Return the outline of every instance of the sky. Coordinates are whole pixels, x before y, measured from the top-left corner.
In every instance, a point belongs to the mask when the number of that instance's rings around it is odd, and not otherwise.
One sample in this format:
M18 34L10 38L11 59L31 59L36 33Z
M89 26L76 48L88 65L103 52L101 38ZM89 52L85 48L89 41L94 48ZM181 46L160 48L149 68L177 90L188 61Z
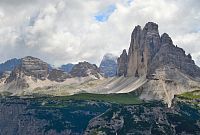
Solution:
M123 49L128 49L130 42L130 35L136 25L141 25L142 27L148 22L154 22L158 24L160 34L165 32L170 35L175 45L183 48L187 53L191 53L196 63L200 66L200 0L0 0L0 63L12 58L21 58L27 56L32 56L37 57L53 65L57 66L68 63L76 63L80 61L88 61L92 63L99 64L104 54L109 53L119 56Z

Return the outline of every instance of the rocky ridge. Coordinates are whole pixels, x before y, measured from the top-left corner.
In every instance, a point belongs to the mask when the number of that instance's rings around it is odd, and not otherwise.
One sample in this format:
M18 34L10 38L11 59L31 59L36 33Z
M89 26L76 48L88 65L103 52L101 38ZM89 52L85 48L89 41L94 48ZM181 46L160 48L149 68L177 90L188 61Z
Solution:
M99 70L97 66L89 63L87 62L79 62L81 63L75 65L70 72L71 73L67 73L59 69L51 68L49 68L49 64L37 58L29 56L28 56L21 59L21 64L14 68L11 73L4 73L1 75L0 84L0 90L12 92L10 93L20 93L18 94L28 91L35 91L35 89L39 90L40 89L52 89L54 85L55 87L56 85L55 90L60 88L57 88L57 85L61 85L58 87L62 87L62 85L68 85L74 82L75 83L83 82L83 80L87 80L90 78L86 79L77 79L79 78L84 77L86 78L90 76L94 76L96 78L100 78L101 76ZM70 82L64 83L67 79ZM75 78L78 77L76 80L71 78Z
M91 75L95 76L96 78L100 78L101 74L100 76L100 71L98 67L94 64L89 64L91 63L85 61L83 62L79 62L78 64L74 65L74 66L70 72L70 75L73 77L85 77Z

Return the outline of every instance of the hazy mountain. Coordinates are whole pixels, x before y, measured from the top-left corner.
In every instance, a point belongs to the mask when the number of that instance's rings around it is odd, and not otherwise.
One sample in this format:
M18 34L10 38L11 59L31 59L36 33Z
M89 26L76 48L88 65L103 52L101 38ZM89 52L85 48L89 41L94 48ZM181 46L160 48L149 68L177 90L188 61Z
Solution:
M105 54L100 64L99 68L101 73L106 77L111 77L116 76L117 70L117 56L114 56L113 54L107 53L109 54Z
M11 59L7 61L4 63L0 64L0 73L2 73L6 71L12 71L16 66L20 65L21 61L22 60L18 59L14 58L15 59Z
M75 64L68 63L70 64L63 65L60 67L58 68L61 70L68 73L71 71L74 65Z

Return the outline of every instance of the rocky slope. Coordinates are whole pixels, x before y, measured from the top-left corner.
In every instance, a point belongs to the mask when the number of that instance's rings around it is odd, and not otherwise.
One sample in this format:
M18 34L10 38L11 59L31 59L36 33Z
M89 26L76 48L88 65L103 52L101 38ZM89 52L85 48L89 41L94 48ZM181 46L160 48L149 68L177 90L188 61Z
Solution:
M117 70L117 57L109 53L107 54L105 54L101 62L99 67L101 74L102 74L106 77L112 77L116 76Z

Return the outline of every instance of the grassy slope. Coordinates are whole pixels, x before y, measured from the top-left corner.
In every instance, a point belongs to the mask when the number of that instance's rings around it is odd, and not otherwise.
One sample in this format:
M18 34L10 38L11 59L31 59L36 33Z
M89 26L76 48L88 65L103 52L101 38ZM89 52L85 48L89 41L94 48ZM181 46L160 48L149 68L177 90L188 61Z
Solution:
M195 91L183 93L184 94L177 95L178 98L185 101L194 107L198 109L200 109L200 101L199 103L200 97L200 90L195 90Z
M178 95L179 98L192 100L195 99L200 99L200 90L195 90L195 91L183 93L183 94Z
M74 100L84 100L99 101L112 103L121 104L139 104L143 102L139 99L139 98L132 94L126 93L128 94L100 94L84 93L79 93L81 94L77 94L69 96L65 96L49 97L45 99L50 100L54 100L55 102L55 100L59 101Z

